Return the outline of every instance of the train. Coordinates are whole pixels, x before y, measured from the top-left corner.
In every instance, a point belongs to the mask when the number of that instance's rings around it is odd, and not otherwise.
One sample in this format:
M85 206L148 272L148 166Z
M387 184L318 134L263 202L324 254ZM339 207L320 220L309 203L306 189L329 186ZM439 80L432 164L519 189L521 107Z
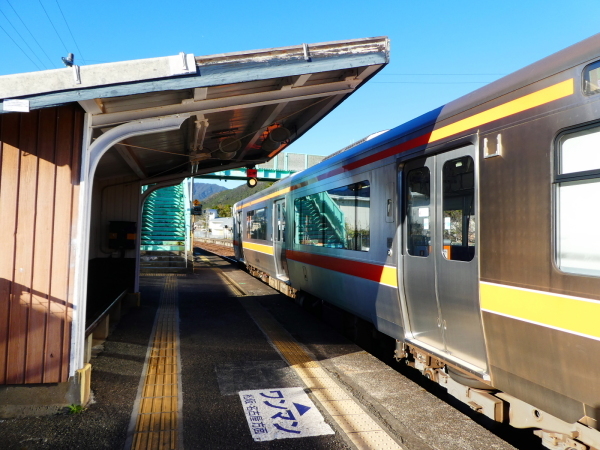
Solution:
M323 301L368 322L379 332L395 340L395 357L418 369L426 377L448 389L449 393L484 415L519 428L533 428L545 447L555 449L600 450L600 33L489 84L469 94L386 132L373 134L316 165L280 181L234 205L234 247L237 259L253 274L293 298Z

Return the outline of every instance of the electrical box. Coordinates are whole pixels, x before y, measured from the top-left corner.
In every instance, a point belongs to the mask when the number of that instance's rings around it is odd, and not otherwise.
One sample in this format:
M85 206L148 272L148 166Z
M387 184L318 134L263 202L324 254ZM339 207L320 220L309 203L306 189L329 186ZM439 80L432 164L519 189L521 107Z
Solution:
M109 221L109 248L121 250L134 249L136 240L137 224L136 222L120 221Z

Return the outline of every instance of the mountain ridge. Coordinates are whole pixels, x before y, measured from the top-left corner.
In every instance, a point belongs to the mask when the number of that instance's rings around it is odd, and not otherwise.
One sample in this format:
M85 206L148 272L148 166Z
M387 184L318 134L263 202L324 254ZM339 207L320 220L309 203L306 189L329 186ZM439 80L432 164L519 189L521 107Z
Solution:
M208 183L202 183L194 180L193 191L193 200L202 201L211 196L215 194L229 189L225 187L216 184Z
M218 192L204 199L202 203L203 209L217 209L217 206L225 206L230 207L234 204L255 193L263 190L272 185L274 182L268 182L260 181L255 188L251 188L246 185L242 185L235 188L224 191Z

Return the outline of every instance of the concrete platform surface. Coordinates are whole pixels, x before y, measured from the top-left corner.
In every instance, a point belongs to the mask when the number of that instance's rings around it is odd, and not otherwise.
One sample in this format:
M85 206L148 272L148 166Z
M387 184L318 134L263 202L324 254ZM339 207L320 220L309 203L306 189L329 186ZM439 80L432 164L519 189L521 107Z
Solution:
M139 448L234 449L243 448L296 449L399 448L417 450L542 449L537 437L493 424L458 404L448 403L443 390L432 390L410 370L391 366L371 355L281 294L220 258L202 255L193 274L153 274L142 277L142 306L127 313L104 345L104 351L92 360L92 386L94 401L85 411L51 416L0 421L0 449L110 449ZM262 441L254 441L239 391L258 390L271 392L294 387L303 388L333 434ZM178 346L165 357L173 371L172 410L165 410L166 393L153 400L160 410L155 414L162 419L139 433L151 433L160 428L161 441L142 445L130 436L138 413L144 413L145 380L149 379L148 370L161 371L161 367L147 362L157 312L165 313L165 297L175 306L178 316L172 336ZM300 405L293 412L299 417L309 407ZM279 411L279 419L291 414L291 408ZM289 419L287 427L295 431Z

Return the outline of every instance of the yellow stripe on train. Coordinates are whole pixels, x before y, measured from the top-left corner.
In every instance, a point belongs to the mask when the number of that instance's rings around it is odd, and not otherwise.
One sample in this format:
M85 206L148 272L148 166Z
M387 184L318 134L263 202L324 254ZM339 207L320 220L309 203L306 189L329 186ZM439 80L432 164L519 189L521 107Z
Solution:
M501 315L555 329L595 339L600 341L600 328L598 319L600 315L600 301L545 292L485 282L480 282L480 289L481 307L483 311Z
M487 110L433 131L429 140L430 143L459 133L527 110L574 94L574 79L569 79L549 87L524 96Z
M259 198L255 200L246 202L242 201L242 202L236 209L236 211L239 211L244 208L261 202L275 197L283 195L291 191L291 187L287 187L282 189L281 189L272 193Z
M273 255L274 251L273 246L258 244L247 242L243 242L242 246L246 249L252 250L266 254Z
M381 274L380 283L386 285L396 288L398 288L397 271L396 267L390 266L384 266Z

